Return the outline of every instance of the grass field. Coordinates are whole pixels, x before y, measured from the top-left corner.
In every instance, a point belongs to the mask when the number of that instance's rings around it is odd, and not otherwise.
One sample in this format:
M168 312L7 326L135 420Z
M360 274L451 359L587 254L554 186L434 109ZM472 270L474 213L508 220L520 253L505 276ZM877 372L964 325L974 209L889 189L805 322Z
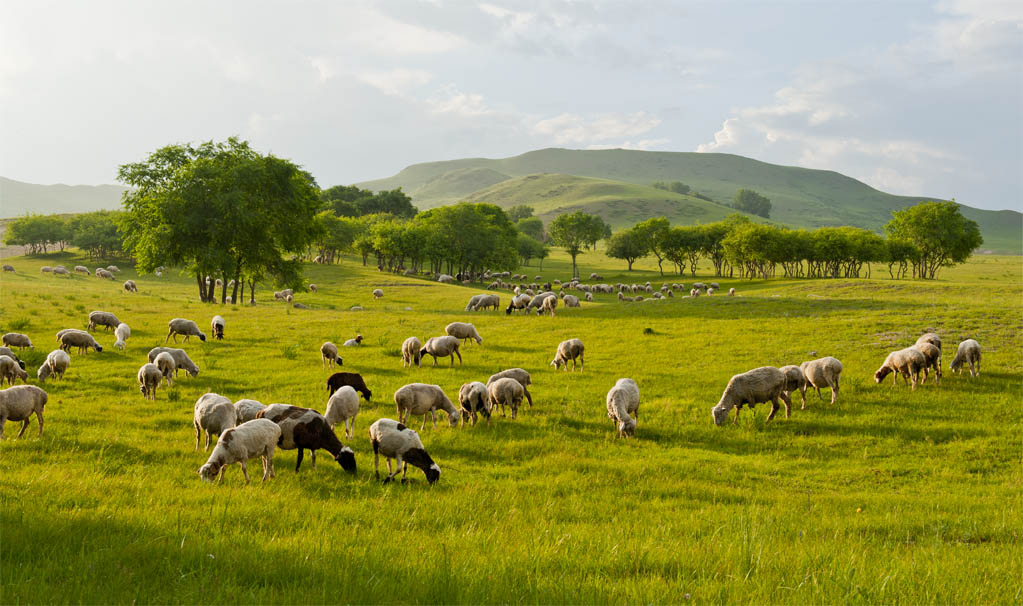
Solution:
M480 290L379 273L348 260L339 266L306 268L320 292L297 295L310 311L274 304L264 289L256 307L199 304L190 277L138 277L124 264L119 282L40 274L39 266L84 261L71 255L7 259L19 272L0 276L0 332L27 332L37 347L25 355L35 371L63 327L84 327L92 309L112 311L133 329L125 354L114 350L112 334L98 334L105 352L75 355L63 382L44 384L50 396L41 440L34 425L21 440L13 423L0 450L0 603L672 603L1019 603L1023 596L1023 258L979 257L932 282L883 280L717 280L742 295L621 304L609 297L550 318L462 313L467 298ZM196 473L209 453L193 452L192 406L206 392L324 409L327 397L317 348L325 339L337 342L363 333L365 347L343 348L344 370L361 372L375 395L356 420L357 476L349 476L327 457L294 473L295 451L277 452L275 480L245 485L236 465L220 485L202 485ZM516 365L532 372L535 407L487 425L450 429L444 421L419 433L444 475L431 487L416 469L410 486L375 482L367 429L375 418L395 416L392 393L410 381L437 383L453 398L461 384ZM836 406L810 396L807 408L767 423L765 406L744 412L737 425L714 427L709 413L731 375L759 366L792 364L829 354L843 361L842 389ZM168 319L187 316L207 328L214 313L226 317L226 340L183 345L202 370L147 402L138 392L134 376L150 348L163 343ZM916 389L874 384L872 374L887 354L933 328L945 338L944 379ZM485 342L463 347L464 366L402 369L399 352L403 338L438 336L451 320L474 321ZM637 436L616 441L604 404L605 393L619 377L634 377L643 394ZM648 263L626 276L621 264L592 254L580 256L581 273L602 272L606 281L662 282ZM981 377L951 376L946 369L958 341L975 337L985 350ZM547 366L560 340L578 336L587 346L585 373L557 372ZM558 253L537 274L567 278L568 259ZM136 278L140 293L123 293L120 280ZM379 286L387 295L375 302L369 293Z

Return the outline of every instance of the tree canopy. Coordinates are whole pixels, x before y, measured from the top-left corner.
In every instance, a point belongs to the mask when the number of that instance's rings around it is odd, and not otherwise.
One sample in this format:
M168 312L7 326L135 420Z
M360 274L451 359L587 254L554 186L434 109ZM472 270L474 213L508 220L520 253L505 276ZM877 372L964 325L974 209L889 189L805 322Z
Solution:
M625 260L628 264L628 271L632 271L634 262L638 259L648 254L650 250L648 242L644 238L641 232L635 228L631 228L614 233L607 242L606 254L608 257Z
M354 186L339 185L321 191L320 196L326 210L332 210L335 215L345 217L359 217L379 213L388 213L401 218L412 218L419 211L412 205L411 198L402 191L400 187L393 190L386 190L375 193L371 191Z
M515 222L535 216L533 207L526 205L516 205L508 209L507 213L511 221Z
M978 224L962 215L958 203L952 202L924 202L892 213L893 217L884 227L889 237L911 244L917 249L913 260L916 276L933 280L939 268L952 266L964 262L976 248L983 243Z
M583 251L584 247L592 245L604 237L608 226L600 217L581 211L576 212L559 215L551 223L549 229L549 235L552 242L556 245L565 248L572 258L573 266L573 276L578 276L576 257Z
M770 213L772 206L769 198L753 190L747 189L740 189L736 194L733 201L733 208L752 214L766 218L770 218Z

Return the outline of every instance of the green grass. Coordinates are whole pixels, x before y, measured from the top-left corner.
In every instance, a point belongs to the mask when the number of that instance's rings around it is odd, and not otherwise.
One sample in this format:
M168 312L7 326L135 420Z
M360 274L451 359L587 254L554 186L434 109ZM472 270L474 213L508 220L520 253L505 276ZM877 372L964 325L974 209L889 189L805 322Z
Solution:
M0 333L26 317L37 365L62 327L84 327L91 309L110 310L133 328L125 354L113 349L113 334L99 332L103 354L74 355L64 382L48 383L45 435L0 442L0 603L334 603L840 603L1018 603L1023 595L1023 460L1022 260L1018 257L980 257L929 282L874 280L716 280L742 295L621 304L609 296L550 318L460 311L476 289L381 273L348 260L339 266L306 268L320 291L296 296L310 311L284 307L264 288L255 307L199 304L189 276L138 277L124 263L117 283L81 276L61 280L38 270L57 256L7 259L19 272L0 276ZM245 486L236 465L221 485L203 485L196 473L208 454L193 451L192 406L203 392L324 409L327 396L317 348L325 340L339 341L363 333L366 346L343 349L344 370L361 372L375 395L356 420L357 476L348 476L327 457L294 473L295 451L277 452L275 480ZM410 381L437 383L453 398L461 384L515 365L531 371L535 406L488 426L424 429L420 435L444 474L432 488L415 469L411 486L375 482L367 428L376 417L394 417L393 392ZM813 356L835 355L845 366L837 405L810 396L807 408L768 423L762 405L734 426L714 427L709 414L730 376L757 366L798 363ZM984 346L983 374L977 379L949 375L915 390L874 384L871 376L886 354L934 328L946 341L945 368L958 341L971 336ZM183 345L203 371L146 401L139 393L134 376L150 348L162 343L170 317L189 317L205 327L215 313L226 318L226 340ZM463 347L464 365L402 369L398 349L405 336L438 336L450 320L474 321L485 342ZM603 404L606 391L623 375L636 379L643 396L636 438L616 441ZM596 253L579 257L584 275L597 270L609 281L662 282L648 261L630 273ZM587 345L585 373L556 372L547 366L559 341L579 336ZM569 261L558 252L532 275L567 278ZM120 282L135 278L139 294L123 293ZM696 279L713 279L704 267Z

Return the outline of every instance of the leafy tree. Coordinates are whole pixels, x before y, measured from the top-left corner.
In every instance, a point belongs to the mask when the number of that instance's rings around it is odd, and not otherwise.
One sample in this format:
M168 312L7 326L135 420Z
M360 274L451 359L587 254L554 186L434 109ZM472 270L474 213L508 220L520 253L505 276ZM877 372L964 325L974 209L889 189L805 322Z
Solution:
M542 243L523 233L519 233L517 239L517 245L518 255L523 265L528 266L531 259L539 257L542 253L544 246Z
M643 235L634 228L631 228L614 233L607 242L607 247L606 254L608 257L625 260L628 264L628 271L632 271L634 262L649 253L649 246Z
M386 190L375 193L371 191L354 186L339 185L321 191L320 195L324 209L332 210L335 215L346 217L359 217L379 213L388 213L400 218L412 218L418 212L411 202L411 198L404 193L400 187L393 190Z
M318 235L314 245L318 251L318 257L321 262L331 264L340 260L340 255L351 248L360 230L360 226L357 220L346 217L340 217L328 210L319 213L316 217L318 225L317 231Z
M109 258L121 252L123 247L123 237L118 226L124 212L116 211L95 211L74 216L68 223L68 228L71 233L71 244L87 252L90 257L97 258Z
M516 222L517 229L522 233L538 241L543 242L546 238L543 221L537 217L529 217L520 219Z
M650 252L657 258L660 273L663 277L663 261L665 257L664 239L667 234L670 227L669 221L663 217L652 218L637 224L634 229L636 229L639 235L647 244Z
M766 197L753 190L747 189L740 189L736 194L733 201L733 208L752 214L766 218L769 218L772 206L770 200Z
M919 252L913 244L905 241L894 238L890 238L885 241L884 257L883 261L887 263L891 279L900 279L905 277L910 264L915 264L919 258Z
M701 256L703 239L703 230L698 226L686 226L682 227L672 227L667 233L662 236L662 250L666 258L674 263L680 275L684 274L685 266L689 264L692 275L695 276L696 267Z
M511 221L515 222L535 216L533 207L526 205L517 205L508 209L507 213Z
M70 239L70 230L65 219L56 215L49 215L28 214L12 221L8 226L4 236L4 243L10 245L19 245L28 247L31 254L46 253L51 246L57 246L62 251Z
M599 217L580 211L575 212L560 215L551 222L549 230L550 239L556 245L563 247L572 258L573 266L573 276L578 277L576 258L583 251L584 247L596 242L604 236L606 224Z
M658 181L652 184L653 187L659 189L685 195L691 191L691 187L679 181L668 182Z
M915 274L921 278L934 279L939 268L952 266L965 262L972 252L983 243L978 224L962 216L957 202L924 202L892 213L893 217L884 227L889 237L910 243L918 250L918 257L913 260Z

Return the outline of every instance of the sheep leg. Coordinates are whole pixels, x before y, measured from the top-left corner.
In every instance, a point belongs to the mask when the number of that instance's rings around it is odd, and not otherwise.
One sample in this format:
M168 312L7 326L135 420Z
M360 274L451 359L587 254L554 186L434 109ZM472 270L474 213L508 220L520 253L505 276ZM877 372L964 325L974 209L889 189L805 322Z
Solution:
M204 451L209 449L211 445L212 441L212 434L209 430L206 433L206 438L205 442Z
M218 481L217 479L218 484L222 483L228 465L223 465L220 469L218 475Z
M532 400L531 395L525 387L524 388L524 394L526 397L529 405L531 408L533 404Z
M421 426L421 430L422 432L425 428L427 413L424 413L423 416L423 422Z
M835 377L831 383L832 395L831 404L834 405L837 400L837 396L839 389L839 377Z
M580 368L580 372L584 371L584 358L583 354L580 354L579 357Z
M371 442L373 447L375 463L375 479L379 480L379 443L376 439L372 439Z
M250 483L250 479L248 474L247 472L246 461L242 460L244 461L240 461L240 463L245 479L246 484Z
M310 449L311 454L312 466L315 470L316 466L316 450L314 449Z
M296 466L295 471L296 469L296 473L298 472L304 455L304 450L301 448L299 448L298 451Z
M171 337L174 333L173 329L170 329L166 338L165 339L165 343L167 343L170 339ZM175 343L176 341L176 336L175 338Z
M780 397L785 406L786 418L791 418L791 401L790 397L787 393L783 392L780 395ZM638 413L637 418L638 420Z
M201 434L201 430L199 424L195 422L194 426L196 441L194 450L197 451L199 446ZM146 396L147 400L149 398L148 393Z
M771 411L768 416L767 421L771 421L780 407L777 395L771 401L772 407Z
M433 429L436 429L436 413L435 409L431 409L430 413L432 422L433 424ZM424 423L425 421L425 414L424 416Z
M30 423L30 419L26 418L23 422L23 423L22 427L17 436L19 438L21 438L27 429Z
M345 419L345 432L346 438L350 440L352 439L352 435L354 428L354 418L350 419Z
M733 424L737 424L739 416L741 409L741 405L739 405L735 407L736 412L733 420Z
M407 484L407 463L399 457L399 465L402 474L401 481L402 485Z

